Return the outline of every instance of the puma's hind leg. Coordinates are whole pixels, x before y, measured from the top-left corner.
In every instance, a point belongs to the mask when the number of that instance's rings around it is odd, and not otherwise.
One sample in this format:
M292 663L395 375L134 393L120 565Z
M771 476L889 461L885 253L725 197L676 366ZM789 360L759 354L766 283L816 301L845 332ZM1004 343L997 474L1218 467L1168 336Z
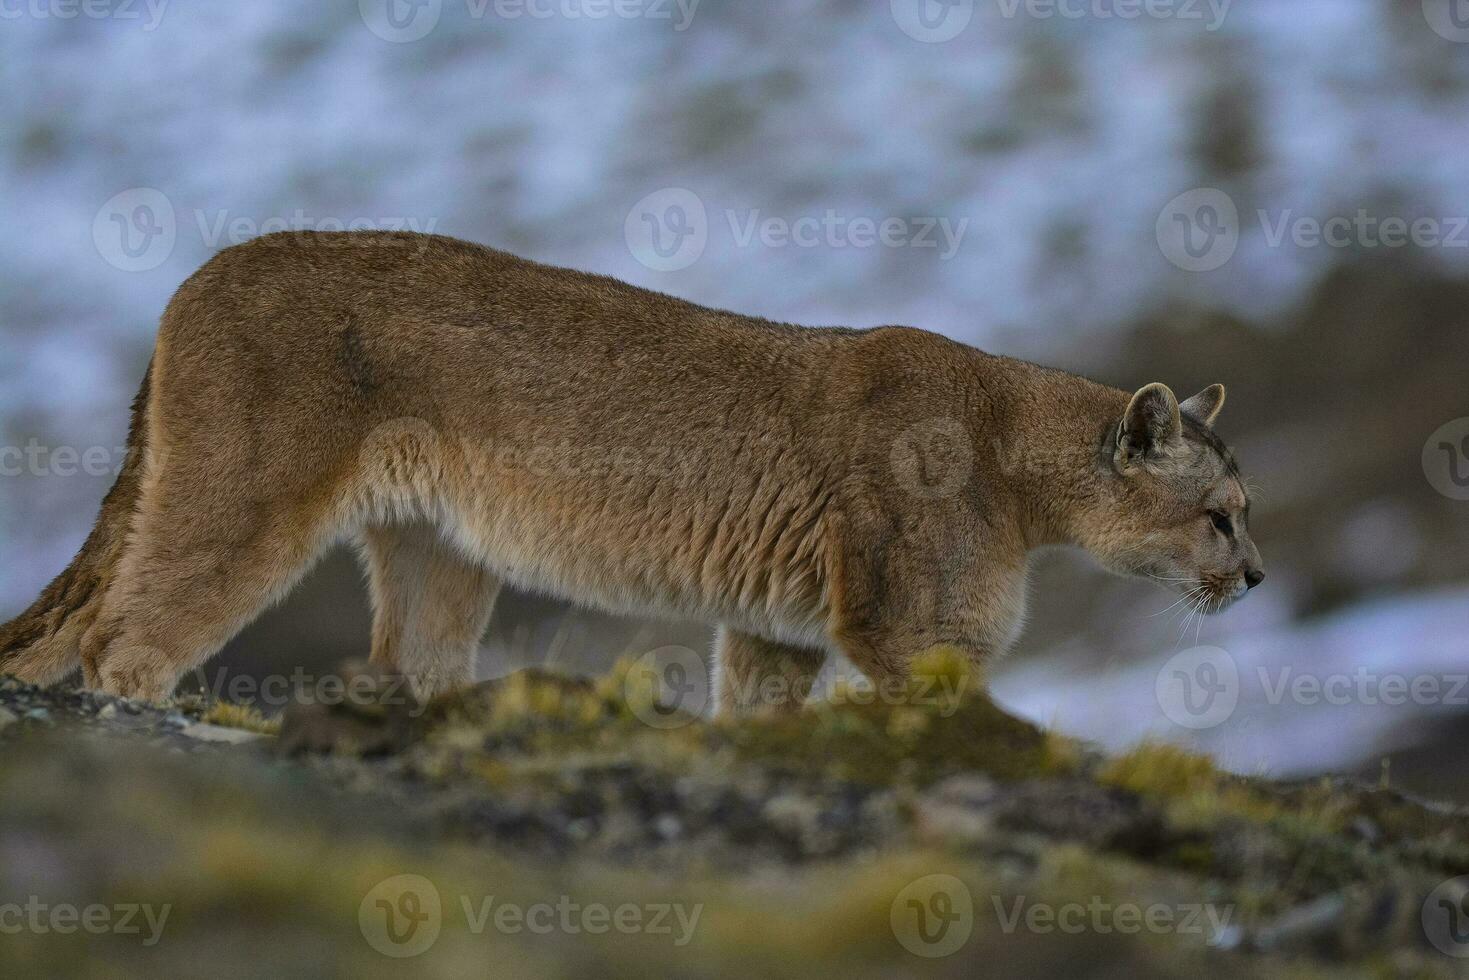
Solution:
M152 700L168 698L181 675L204 662L269 605L284 595L324 551L332 537L329 522L296 504L289 495L267 495L222 479L202 480L165 466L156 479L146 480L133 527L94 620L80 643L86 685L110 694Z
M771 641L726 627L720 627L715 643L717 705L720 714L743 716L763 712L792 712L798 710L809 695L825 660L825 652Z
M362 548L368 569L374 614L371 661L384 669L407 676L416 695L426 699L452 687L472 682L474 661L480 639L489 622L500 586L498 578L481 566L468 560L429 523L369 527L362 535Z

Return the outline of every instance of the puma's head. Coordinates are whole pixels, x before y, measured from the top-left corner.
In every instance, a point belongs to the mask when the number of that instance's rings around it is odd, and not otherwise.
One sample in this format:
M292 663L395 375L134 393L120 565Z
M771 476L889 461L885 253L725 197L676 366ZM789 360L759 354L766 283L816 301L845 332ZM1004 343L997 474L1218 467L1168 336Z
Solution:
M1225 387L1216 384L1180 404L1169 387L1155 382L1137 391L1110 433L1100 468L1102 489L1082 517L1081 543L1111 570L1125 575L1148 576L1185 595L1207 613L1225 608L1263 580L1260 555L1248 533L1249 500L1233 456L1211 428L1225 400Z

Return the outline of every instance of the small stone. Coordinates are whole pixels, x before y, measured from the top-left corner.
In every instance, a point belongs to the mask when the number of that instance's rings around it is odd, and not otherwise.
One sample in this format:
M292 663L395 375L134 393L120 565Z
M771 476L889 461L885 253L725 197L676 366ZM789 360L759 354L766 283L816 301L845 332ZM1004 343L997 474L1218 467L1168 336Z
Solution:
M4 707L0 707L0 731L15 723L20 719L12 712Z
M50 714L47 708L42 707L38 707L30 710L25 713L25 717L29 720L44 722L50 722Z
M1368 843L1376 843L1382 835L1377 825L1369 818L1362 816L1358 816L1350 823L1349 830L1353 835Z
M118 713L117 705L113 703L108 703L97 714L98 718L105 721L110 721L115 719Z
M257 741L268 737L263 734L204 723L193 723L182 729L181 734L185 736L199 741L224 744L243 744Z
M944 780L929 790L929 795L936 800L948 805L977 810L984 809L995 803L1000 797L999 787L993 779L979 773L958 774Z
M675 840L681 835L683 828L682 823L677 816L666 812L658 817L655 824L656 833L664 840Z

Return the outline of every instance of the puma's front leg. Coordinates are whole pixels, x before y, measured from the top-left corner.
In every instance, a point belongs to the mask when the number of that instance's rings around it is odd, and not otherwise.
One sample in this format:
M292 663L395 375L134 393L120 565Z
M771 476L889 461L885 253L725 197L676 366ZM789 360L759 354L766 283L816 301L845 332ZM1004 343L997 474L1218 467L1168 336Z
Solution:
M825 660L825 652L771 641L726 627L721 627L716 637L716 693L718 710L721 715L745 716L765 712L779 713L797 711L809 695Z
M841 652L881 690L900 689L917 656L940 646L959 649L977 667L1008 651L1024 618L1027 569L1025 558L995 544L957 549L947 542L979 539L973 530L965 528L925 541L922 536L872 541L873 535L854 535L832 577L836 585L829 632Z

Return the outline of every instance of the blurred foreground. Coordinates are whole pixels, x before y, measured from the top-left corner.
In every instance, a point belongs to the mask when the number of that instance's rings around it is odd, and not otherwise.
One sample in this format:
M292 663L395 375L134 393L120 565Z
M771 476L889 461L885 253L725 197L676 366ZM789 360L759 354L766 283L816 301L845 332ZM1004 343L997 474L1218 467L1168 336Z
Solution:
M29 897L0 908L0 971L13 976L332 975L523 976L971 976L1054 977L1085 963L1091 976L1448 976L1469 947L1463 931L1469 868L1469 812L1421 806L1389 789L1336 781L1285 784L1223 775L1204 759L1155 744L1109 760L1003 713L955 658L928 656L910 689L880 703L857 688L790 718L714 724L665 709L657 682L628 664L594 682L528 671L420 707L367 674L366 696L291 708L277 736L257 715L187 699L168 709L0 682L0 895Z

